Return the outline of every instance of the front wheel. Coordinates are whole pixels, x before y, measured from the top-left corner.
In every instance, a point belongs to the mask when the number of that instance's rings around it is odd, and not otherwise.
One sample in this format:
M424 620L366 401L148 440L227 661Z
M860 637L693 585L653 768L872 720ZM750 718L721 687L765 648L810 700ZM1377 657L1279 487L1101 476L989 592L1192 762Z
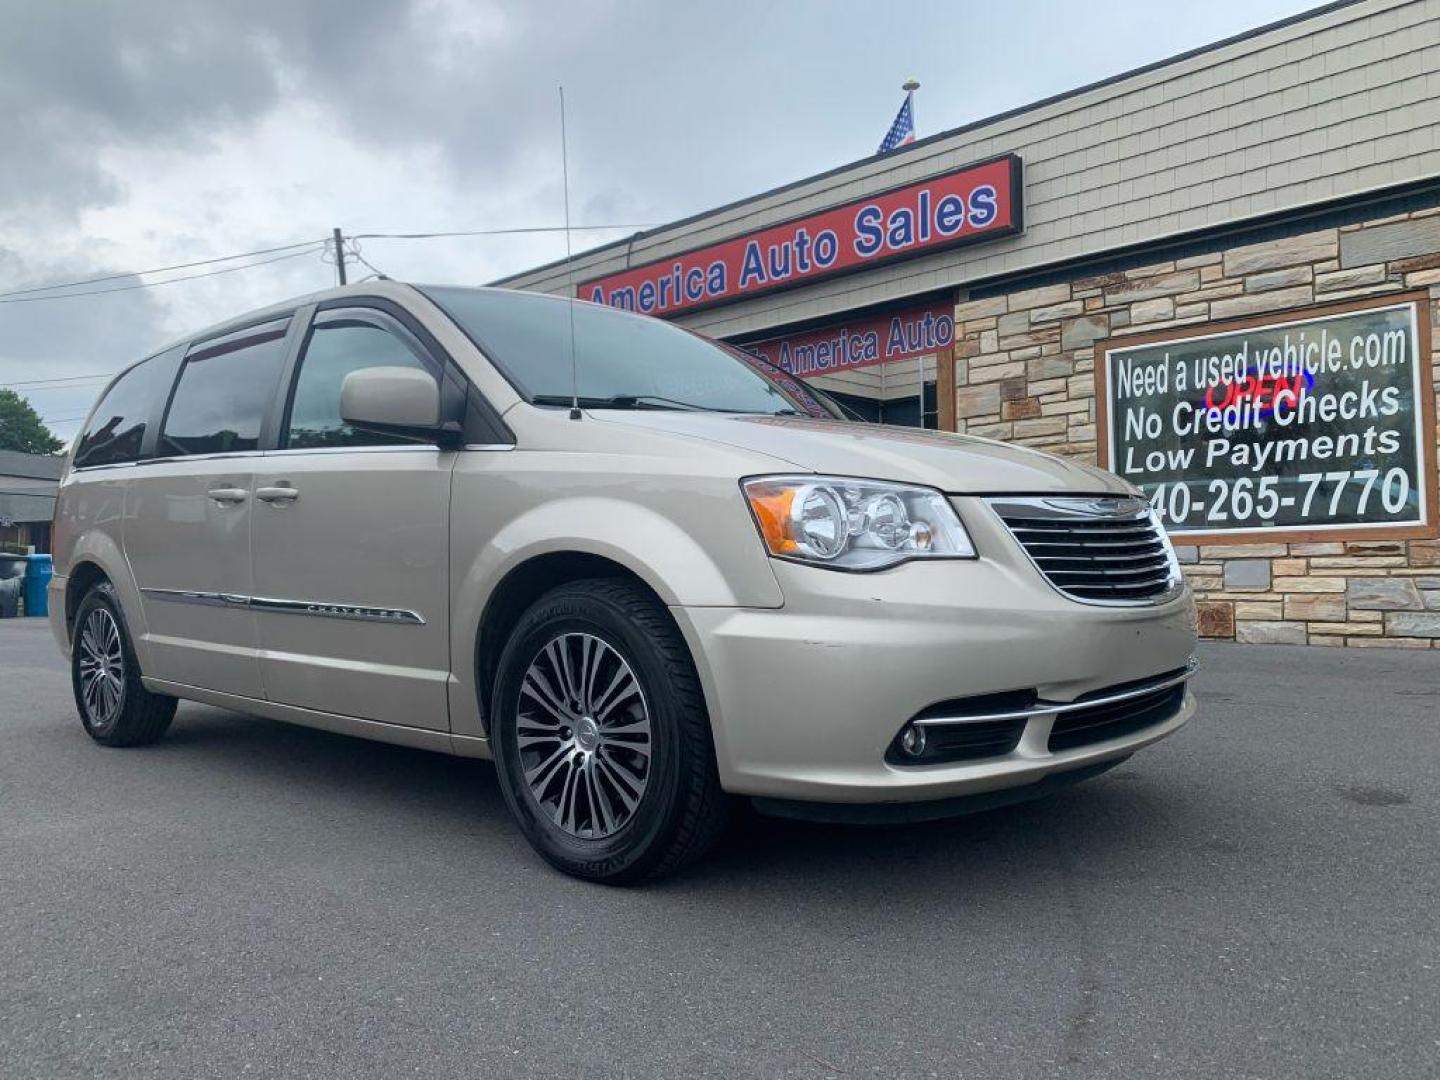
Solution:
M118 598L111 584L104 582L91 589L82 600L75 616L71 651L72 683L76 705L84 728L95 741L110 746L137 746L157 741L171 725L177 703L175 698L145 690Z
M500 783L508 805L531 845L554 866L577 877L616 884L663 876L702 856L723 832L728 806L719 784L708 717L693 664L669 613L643 590L621 581L594 580L565 584L542 597L522 616L500 660L489 726Z

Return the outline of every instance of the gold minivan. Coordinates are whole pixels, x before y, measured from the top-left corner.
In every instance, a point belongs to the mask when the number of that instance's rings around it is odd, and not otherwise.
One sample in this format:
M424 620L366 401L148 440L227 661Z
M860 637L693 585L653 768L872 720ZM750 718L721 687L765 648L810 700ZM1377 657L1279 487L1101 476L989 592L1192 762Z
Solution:
M128 747L160 738L182 698L343 733L494 761L514 819L541 855L567 873L612 883L655 878L702 855L721 832L732 800L748 796L762 812L829 820L921 820L1030 797L1103 771L1181 726L1193 712L1194 606L1166 536L1135 487L1085 464L973 437L851 422L827 396L748 354L654 319L535 293L375 282L334 289L245 316L186 339L127 369L106 388L76 443L57 498L50 610L85 729L99 743Z

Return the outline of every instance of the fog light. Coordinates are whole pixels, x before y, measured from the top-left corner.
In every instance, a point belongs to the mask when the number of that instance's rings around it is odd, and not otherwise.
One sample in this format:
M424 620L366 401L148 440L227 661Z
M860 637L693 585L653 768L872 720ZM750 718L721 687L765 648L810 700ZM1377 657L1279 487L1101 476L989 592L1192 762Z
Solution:
M920 757L925 751L927 739L924 727L915 723L911 723L904 728L900 737L900 747L909 757Z

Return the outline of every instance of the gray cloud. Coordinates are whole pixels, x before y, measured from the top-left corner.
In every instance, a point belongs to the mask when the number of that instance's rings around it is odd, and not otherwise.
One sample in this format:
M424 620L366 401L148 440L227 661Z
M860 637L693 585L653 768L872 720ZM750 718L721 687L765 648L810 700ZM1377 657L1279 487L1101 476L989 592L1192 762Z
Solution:
M98 147L122 141L185 146L217 128L257 117L274 104L278 89L273 69L264 61L264 40L253 34L236 34L227 19L205 20L197 4L182 23L158 4L112 4L102 0L52 4L12 4L7 12L8 31L0 40L0 109L15 125L0 150L0 203L6 217L38 211L67 216L90 205L103 205L122 196L122 184L103 172L95 155Z
M398 3L391 0L251 0L244 4L163 0L69 0L63 3L15 4L6 15L11 24L0 41L0 109L14 124L0 150L0 216L39 212L63 216L123 198L123 184L102 170L95 151L110 145L142 145L156 149L197 148L295 103L320 103L354 139L398 148L423 142L443 148L444 160L483 183L500 182L532 147L525 133L540 130L553 143L553 80L537 95L526 89L542 70L552 77L584 51L604 6L579 5L560 16L544 5L522 5L503 11L485 4Z
M164 306L152 291L143 289L68 301L45 301L0 305L0 383L23 380L29 382L113 371L161 346L166 335ZM18 389L55 430L67 438L104 383L98 381L75 385L30 386ZM106 289L138 284L139 278L129 277L106 283Z
M0 289L230 253L323 233L333 223L358 231L462 229L555 223L561 218L556 83L565 82L569 104L572 196L577 221L662 222L873 153L900 100L899 83L908 74L922 78L916 118L923 136L1301 11L1312 0L1219 0L1204 6L1125 0L1099 6L1048 0L1001 5L744 0L702 5L646 0L562 3L528 0L2 0L0 111L8 121L0 149ZM327 269L311 258L203 281L48 304L0 305L0 381L114 368L189 326L324 284ZM367 256L396 276L475 282L560 254L556 237L368 245Z
M585 170L581 190L618 210L673 205L691 193L691 208L869 154L898 97L895 84L914 68L928 80L919 108L923 127L933 130L1085 81L1304 5L1302 0L1232 0L1201 13L1187 5L1187 28L1161 6L1137 0L1097 8L1046 0L989 9L930 3L889 6L735 0L729 4L497 2L482 0L151 0L12 3L0 47L0 106L15 125L0 150L0 218L24 210L65 214L124 198L123 179L105 174L95 149L113 144L184 149L222 139L234 130L306 104L324 108L349 138L393 150L432 145L454 182L470 184L480 199L493 185L534 184L534 163L554 158L556 82L570 84L577 168Z
M140 282L139 278L127 276L104 284L103 288L117 290L114 296L86 296L84 300L28 302L0 307L0 317L4 317L3 352L5 358L38 365L35 379L76 373L83 364L100 364L99 371L112 370L127 360L138 359L144 351L161 343L155 332L163 313L161 302L153 290L121 291ZM77 318L76 304L83 303L83 317Z

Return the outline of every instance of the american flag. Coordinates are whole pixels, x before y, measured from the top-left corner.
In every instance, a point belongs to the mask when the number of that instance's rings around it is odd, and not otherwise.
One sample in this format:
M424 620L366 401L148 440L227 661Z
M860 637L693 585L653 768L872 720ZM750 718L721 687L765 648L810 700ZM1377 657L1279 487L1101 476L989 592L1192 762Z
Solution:
M907 93L906 98L876 153L883 154L915 141L912 105L913 93Z

